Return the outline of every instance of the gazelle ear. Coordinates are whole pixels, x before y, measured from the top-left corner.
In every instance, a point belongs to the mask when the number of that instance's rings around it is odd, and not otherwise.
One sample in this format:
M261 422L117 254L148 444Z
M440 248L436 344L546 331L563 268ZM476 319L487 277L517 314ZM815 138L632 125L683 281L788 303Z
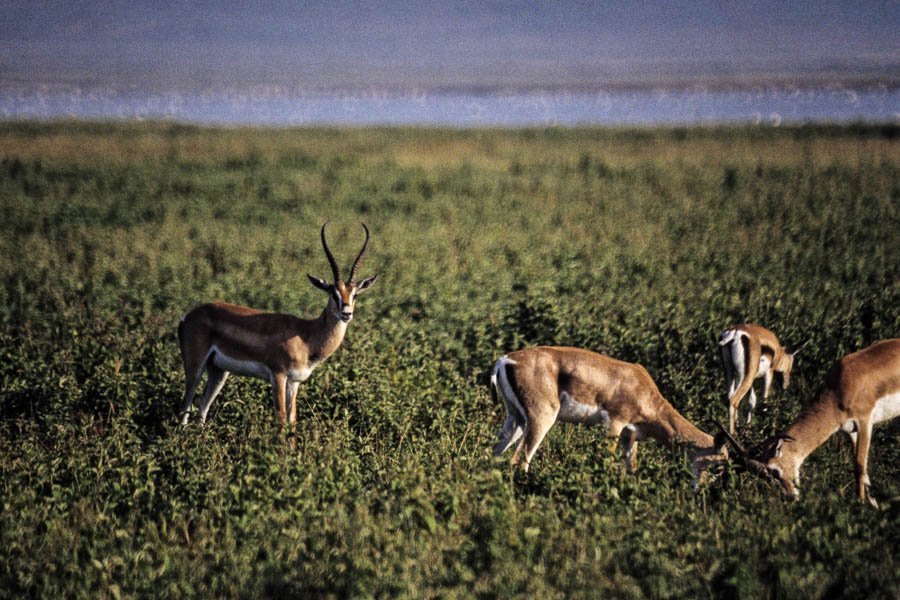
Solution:
M372 276L371 276L364 279L357 284L357 294L367 289L374 283L377 278L377 274Z
M776 444L774 451L773 458L781 458L782 454L782 450L784 441L784 438L779 438Z
M307 274L307 276L312 284L316 287L326 292L330 292L331 285L327 283L323 280L314 276Z

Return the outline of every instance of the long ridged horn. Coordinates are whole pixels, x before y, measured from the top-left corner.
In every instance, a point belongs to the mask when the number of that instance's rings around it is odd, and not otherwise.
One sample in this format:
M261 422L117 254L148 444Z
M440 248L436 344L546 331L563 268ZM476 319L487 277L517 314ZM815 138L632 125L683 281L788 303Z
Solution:
M718 422L716 424L720 430L720 434L724 436L737 452L737 455L733 457L736 462L744 468L767 480L772 479L772 474L769 468L763 462L749 457L747 453L736 439Z
M716 422L717 427L720 429L721 434L723 434L730 444L737 450L738 454L741 459L747 459L747 453L738 442L720 423Z
M323 225L321 231L321 239L324 251L329 262L332 270L335 284L341 280L341 276L339 266L326 241L325 230L328 223L327 220Z
M364 229L366 234L366 238L363 246L357 257L354 262L352 267L350 276L349 283L354 283L361 260L367 249L369 242L370 234L369 236L369 231L364 222L362 225Z

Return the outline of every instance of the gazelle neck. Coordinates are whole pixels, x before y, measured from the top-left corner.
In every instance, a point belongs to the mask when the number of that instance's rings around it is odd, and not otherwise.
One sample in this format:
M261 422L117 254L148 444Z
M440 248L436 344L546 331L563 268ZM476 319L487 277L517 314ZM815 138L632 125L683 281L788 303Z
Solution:
M710 449L714 447L714 438L695 426L686 419L673 407L669 405L667 413L659 421L660 432L659 441L672 447L680 440L688 443L698 449Z
M323 360L335 352L341 345L347 330L348 323L340 320L328 304L317 319L306 322L313 326L308 328L313 332L306 341L310 349L309 356L318 361Z
M803 410L797 420L783 432L783 436L789 436L795 441L785 440L783 447L783 454L789 454L796 460L801 462L832 435L838 429L845 419L838 407L838 403L829 391L824 391L808 406Z

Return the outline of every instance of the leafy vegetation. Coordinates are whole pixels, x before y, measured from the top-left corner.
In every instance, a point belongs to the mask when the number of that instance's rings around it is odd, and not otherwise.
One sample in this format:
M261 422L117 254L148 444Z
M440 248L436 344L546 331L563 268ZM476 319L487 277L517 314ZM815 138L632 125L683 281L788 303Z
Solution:
M0 408L0 598L39 597L726 597L897 597L900 593L900 446L896 424L876 430L869 466L880 511L858 504L847 440L836 436L810 457L802 471L802 496L794 502L751 475L727 469L694 494L687 459L648 442L642 447L637 474L626 475L600 430L562 424L552 429L526 475L486 455L506 415L487 393L489 369L501 354L533 343L583 346L644 365L677 410L706 431L727 419L724 378L715 341L725 326L750 320L772 328L785 343L812 339L796 363L790 390L774 389L768 411L740 432L751 443L788 424L813 394L832 360L900 332L900 146L895 126L752 128L445 130L421 129L204 129L172 124L0 123ZM181 314L213 298L314 317L327 302L304 275L329 276L317 231L327 219L332 248L344 264L359 249L364 220L374 238L359 275L380 274L377 284L361 299L343 347L300 388L296 431L284 431L273 415L265 382L235 377L225 386L205 427L176 425L183 381L175 332Z

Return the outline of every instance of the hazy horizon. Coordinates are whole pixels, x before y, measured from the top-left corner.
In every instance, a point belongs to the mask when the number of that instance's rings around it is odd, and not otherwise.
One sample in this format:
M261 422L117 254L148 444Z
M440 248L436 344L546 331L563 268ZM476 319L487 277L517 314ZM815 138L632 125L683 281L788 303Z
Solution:
M723 3L707 0L645 4L613 3L597 6L587 2L427 2L413 5L403 2L346 3L272 2L257 8L230 1L140 3L131 1L109 3L11 0L0 7L5 32L0 40L0 91L41 88L100 89L198 93L207 90L245 90L263 87L294 90L489 91L533 89L605 89L629 87L746 86L900 85L900 2L871 2L861 7L853 2L790 3L770 2Z

